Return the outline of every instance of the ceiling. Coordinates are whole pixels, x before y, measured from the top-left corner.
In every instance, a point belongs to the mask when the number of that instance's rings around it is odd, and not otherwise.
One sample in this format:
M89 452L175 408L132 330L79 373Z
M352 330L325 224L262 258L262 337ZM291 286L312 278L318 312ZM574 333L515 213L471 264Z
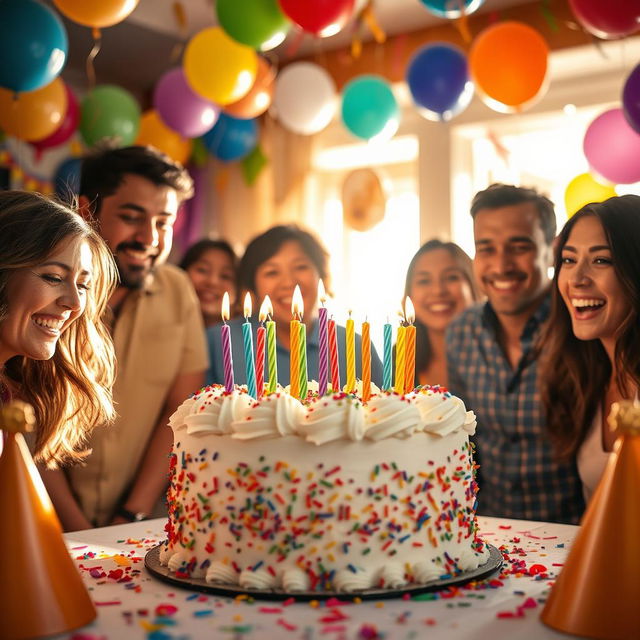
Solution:
M98 83L114 83L129 89L144 101L159 77L169 68L179 63L183 46L190 36L204 28L215 25L215 0L181 0L186 24L180 25L174 13L175 0L140 0L138 6L124 22L103 30L101 49L95 60L95 70ZM429 12L419 0L374 0L374 11L377 21L388 36L413 31L448 22ZM63 17L69 38L69 57L62 77L79 91L87 87L86 61L93 44L90 30ZM312 52L335 49L349 46L352 36L350 24L342 32L329 38L319 39L306 35L292 53L291 41L299 37L292 32L285 42L268 55L272 61L280 65L292 58L307 55ZM477 13L486 13L525 3L532 0L485 0ZM366 0L357 0L356 7L362 6ZM373 39L368 32L364 39ZM52 0L46 0L51 6Z

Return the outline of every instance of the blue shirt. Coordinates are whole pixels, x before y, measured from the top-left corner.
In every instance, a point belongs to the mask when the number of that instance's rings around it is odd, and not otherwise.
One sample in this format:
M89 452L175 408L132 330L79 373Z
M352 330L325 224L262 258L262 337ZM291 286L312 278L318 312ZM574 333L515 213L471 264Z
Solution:
M538 389L538 367L534 348L543 322L548 318L551 298L547 297L529 319L520 338L522 356L516 368L512 368L498 341L499 321L489 302L469 308L450 324L447 333L447 361L450 390L464 400L468 408L476 413L478 426L476 434L477 458L480 465L478 502L480 514L521 519L573 523L577 523L584 509L582 489L575 462L559 463L554 458L552 446L546 432L546 423Z
M210 368L207 374L207 384L224 384L224 374L221 341L221 323L207 328L207 337L210 360ZM240 317L229 321L231 332L234 378L235 384L246 384L246 374L242 331L241 327L245 320ZM318 324L316 319L307 335L307 367L309 380L317 380L319 359ZM276 339L276 354L278 374L278 382L286 387L290 381L290 371L289 350ZM346 383L346 355L345 351L346 337L346 331L344 327L336 325L341 386ZM371 348L371 381L380 387L382 381L382 364L372 343ZM355 334L356 362L356 377L361 378L361 335ZM257 324L252 324L255 358L255 351ZM265 363L265 381L269 380Z

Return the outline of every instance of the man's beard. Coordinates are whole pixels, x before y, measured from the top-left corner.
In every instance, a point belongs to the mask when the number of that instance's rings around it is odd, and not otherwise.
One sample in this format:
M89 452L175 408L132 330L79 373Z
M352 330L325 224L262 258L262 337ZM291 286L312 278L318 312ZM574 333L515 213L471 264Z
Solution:
M114 255L115 262L117 267L120 281L120 286L133 290L138 290L142 288L148 275L152 272L154 265L153 259L150 266L131 266L122 264L118 254L128 249L132 249L138 251L145 251L145 246L135 243L122 243L117 246Z

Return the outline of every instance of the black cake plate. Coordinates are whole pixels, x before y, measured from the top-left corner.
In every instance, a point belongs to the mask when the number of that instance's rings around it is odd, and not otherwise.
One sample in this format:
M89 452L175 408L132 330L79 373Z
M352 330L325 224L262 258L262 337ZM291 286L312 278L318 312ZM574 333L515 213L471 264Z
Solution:
M434 581L421 585L408 585L399 589L372 588L350 592L321 591L286 592L282 589L273 589L265 590L244 588L238 585L225 585L217 583L207 583L204 578L179 578L159 562L160 544L149 550L145 557L145 567L155 577L174 586L189 590L198 591L215 595L234 598L240 595L246 595L255 599L270 600L285 600L292 597L299 601L306 601L326 599L334 597L345 600L361 599L366 600L399 598L405 595L413 596L441 590L449 587L463 585L472 581L478 581L489 577L502 567L503 558L499 550L492 545L486 545L490 553L488 561L473 570L466 571L453 577Z

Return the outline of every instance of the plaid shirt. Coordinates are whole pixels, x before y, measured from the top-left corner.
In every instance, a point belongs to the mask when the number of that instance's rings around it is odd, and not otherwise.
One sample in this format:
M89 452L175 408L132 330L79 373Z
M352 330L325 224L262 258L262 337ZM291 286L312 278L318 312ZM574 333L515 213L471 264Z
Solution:
M460 396L476 414L478 425L476 436L477 455L480 471L479 514L523 519L570 523L577 523L584 509L582 489L575 462L568 464L555 462L550 442L545 435L545 422L537 385L537 364L533 349L542 324L549 316L550 300L548 296L527 322L520 338L522 357L514 371L498 342L498 318L488 302L469 308L452 322L447 333L447 355L449 386L452 392Z

